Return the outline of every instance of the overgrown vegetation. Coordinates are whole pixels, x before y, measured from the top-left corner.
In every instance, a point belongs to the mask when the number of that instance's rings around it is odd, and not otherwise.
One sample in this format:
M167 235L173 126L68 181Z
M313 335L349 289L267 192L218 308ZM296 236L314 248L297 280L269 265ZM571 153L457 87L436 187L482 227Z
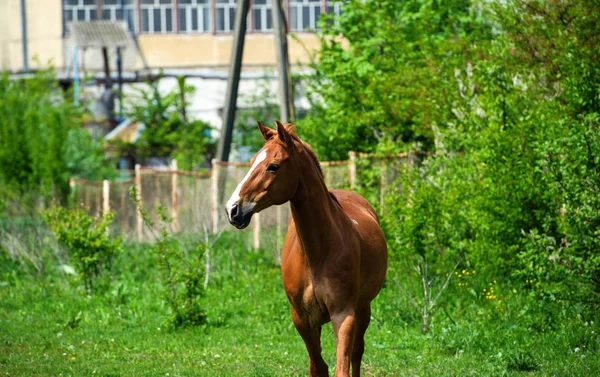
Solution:
M599 131L600 15L599 4L574 1L513 0L504 2L452 1L351 1L344 5L344 14L334 23L324 23L322 48L315 63L317 75L310 83L316 104L308 118L300 122L300 131L324 158L344 158L349 149L387 153L412 149L434 152L424 165L410 167L387 192L384 221L395 268L406 272L410 279L399 282L411 297L427 303L427 291L441 289L455 262L463 257L457 273L475 271L488 282L500 281L518 291L531 290L529 305L562 300L581 303L591 312L600 305L599 221L600 147ZM373 200L373 188L382 182L377 167L363 174L361 190ZM454 306L443 294L439 297L445 311ZM487 293L470 291L477 298L492 296Z
M85 178L98 180L111 177L115 172L104 156L102 146L92 139L89 133L82 129L86 114L82 108L74 105L59 88L54 71L40 71L33 78L14 80L4 71L0 76L0 193L0 210L14 211L18 207L35 205L38 201L53 197L64 200L68 189L68 178L75 175Z
M316 77L307 79L314 107L308 117L299 122L299 134L314 146L322 160L346 159L348 150L375 151L381 154L415 149L432 155L401 168L398 182L384 181L380 165L359 157L359 189L377 206L390 248L390 264L385 286L373 305L373 318L366 338L365 375L579 376L600 374L600 299L600 195L600 43L600 5L595 2L518 0L500 2L415 0L391 1L350 0L337 22L323 21L323 45L315 63ZM73 374L298 376L306 374L306 354L301 340L294 331L273 250L252 251L238 233L228 233L214 241L171 233L167 213L159 215L164 226L153 244L130 243L113 256L110 287L86 296L78 281L66 276L64 248L58 247L38 218L0 216L0 371L12 375L50 374L69 369ZM151 91L136 112L151 130L142 142L170 156L181 147L171 138L185 124L183 110L185 84L180 80L179 90L164 98ZM38 141L16 140L25 150L1 155L6 163L32 149L42 156L60 156L60 169L40 167L40 159L22 161L32 164L32 179L9 178L12 165L1 165L3 184L27 189L43 184L47 193L69 162L55 138L66 135L58 128L39 146L27 146ZM29 132L75 111L50 95L42 96L39 115L26 97L27 90L44 92L38 81L21 94L0 93L1 109L16 108L33 119L25 129ZM328 326L323 331L325 359L333 369L334 337ZM10 127L3 128L1 145L13 148L7 140L21 116L4 115ZM262 116L272 116L271 98L265 95ZM102 238L104 232L94 229L83 243ZM87 219L61 221L86 225ZM201 146L208 139L187 139ZM260 142L242 138L239 142L251 144ZM203 258L211 249L211 264ZM386 193L379 197L381 183Z
M109 272L113 260L118 253L122 251L121 239L110 237L109 228L114 220L114 213L108 213L99 218L90 215L82 208L53 207L43 212L44 220L53 231L58 241L66 248L71 259L76 266L77 271L71 267L63 265L62 269L73 273L77 273L82 277L87 291L92 293L96 284L100 277Z
M122 153L129 153L134 156L140 161L152 157L177 159L179 169L188 170L197 168L210 159L214 152L216 144L211 134L212 127L206 122L190 117L187 113L188 102L186 98L194 94L194 87L185 84L185 77L177 77L177 88L165 94L161 94L156 83L149 83L128 98L130 108L128 116L133 120L140 122L145 126L138 141L133 144L117 144Z
M205 269L205 261L207 248L211 246L208 241L208 234L205 242L199 242L194 249L188 250L181 239L175 237L171 227L171 221L164 207L158 206L157 215L160 226L157 234L153 221L139 199L135 187L131 187L130 196L141 216L147 230L152 233L155 240L151 250L156 254L160 268L165 300L170 306L172 313L171 319L166 324L178 327L196 326L205 323L205 314L200 302L207 284L209 271Z

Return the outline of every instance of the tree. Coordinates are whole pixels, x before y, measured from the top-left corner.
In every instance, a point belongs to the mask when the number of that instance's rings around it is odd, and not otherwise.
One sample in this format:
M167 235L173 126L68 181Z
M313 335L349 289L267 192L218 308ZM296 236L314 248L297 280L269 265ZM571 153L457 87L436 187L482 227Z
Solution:
M491 29L468 0L443 1L423 0L404 0L365 1L353 0L344 4L342 15L334 19L324 16L321 25L321 49L313 66L316 75L306 78L313 107L307 118L298 122L303 134L323 159L346 159L348 150L375 151L378 145L388 144L399 150L414 149L432 150L434 143L433 126L443 127L455 118L452 109L453 78L455 70L462 68L479 53L476 41L485 41L491 37Z

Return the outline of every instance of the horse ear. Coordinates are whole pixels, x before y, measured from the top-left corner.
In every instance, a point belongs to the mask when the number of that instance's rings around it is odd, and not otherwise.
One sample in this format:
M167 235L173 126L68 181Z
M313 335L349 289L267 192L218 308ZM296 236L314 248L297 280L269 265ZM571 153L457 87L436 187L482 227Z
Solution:
M258 127L265 141L267 141L271 139L276 133L276 131L264 125L259 121L257 119Z
M285 143L286 145L290 145L292 140L288 130L286 128L280 121L276 121L277 128L277 132L281 141Z

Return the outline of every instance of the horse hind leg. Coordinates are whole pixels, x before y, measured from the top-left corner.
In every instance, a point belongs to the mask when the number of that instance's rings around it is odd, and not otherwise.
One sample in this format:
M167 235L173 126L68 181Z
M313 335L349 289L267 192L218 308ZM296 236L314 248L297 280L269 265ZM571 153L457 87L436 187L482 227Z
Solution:
M321 344L320 340L321 332L321 326L311 327L309 321L304 319L293 309L292 314L293 322L298 332L301 336L307 349L309 357L309 377L329 377L327 365L322 357L321 350Z
M360 377L360 370L362 358L364 351L365 346L364 337L366 331L370 322L371 314L371 310L370 305L357 313L356 318L356 322L354 342L352 357L352 377Z

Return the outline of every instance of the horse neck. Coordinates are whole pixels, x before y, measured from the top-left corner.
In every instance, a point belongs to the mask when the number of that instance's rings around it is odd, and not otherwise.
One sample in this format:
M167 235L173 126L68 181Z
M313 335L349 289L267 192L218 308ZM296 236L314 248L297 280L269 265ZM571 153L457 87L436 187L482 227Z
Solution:
M303 156L301 163L299 164L300 178L297 192L290 201L292 214L297 232L304 252L307 256L310 264L319 263L327 253L333 240L332 238L336 217L341 210L339 205L333 200L317 167L309 156Z

